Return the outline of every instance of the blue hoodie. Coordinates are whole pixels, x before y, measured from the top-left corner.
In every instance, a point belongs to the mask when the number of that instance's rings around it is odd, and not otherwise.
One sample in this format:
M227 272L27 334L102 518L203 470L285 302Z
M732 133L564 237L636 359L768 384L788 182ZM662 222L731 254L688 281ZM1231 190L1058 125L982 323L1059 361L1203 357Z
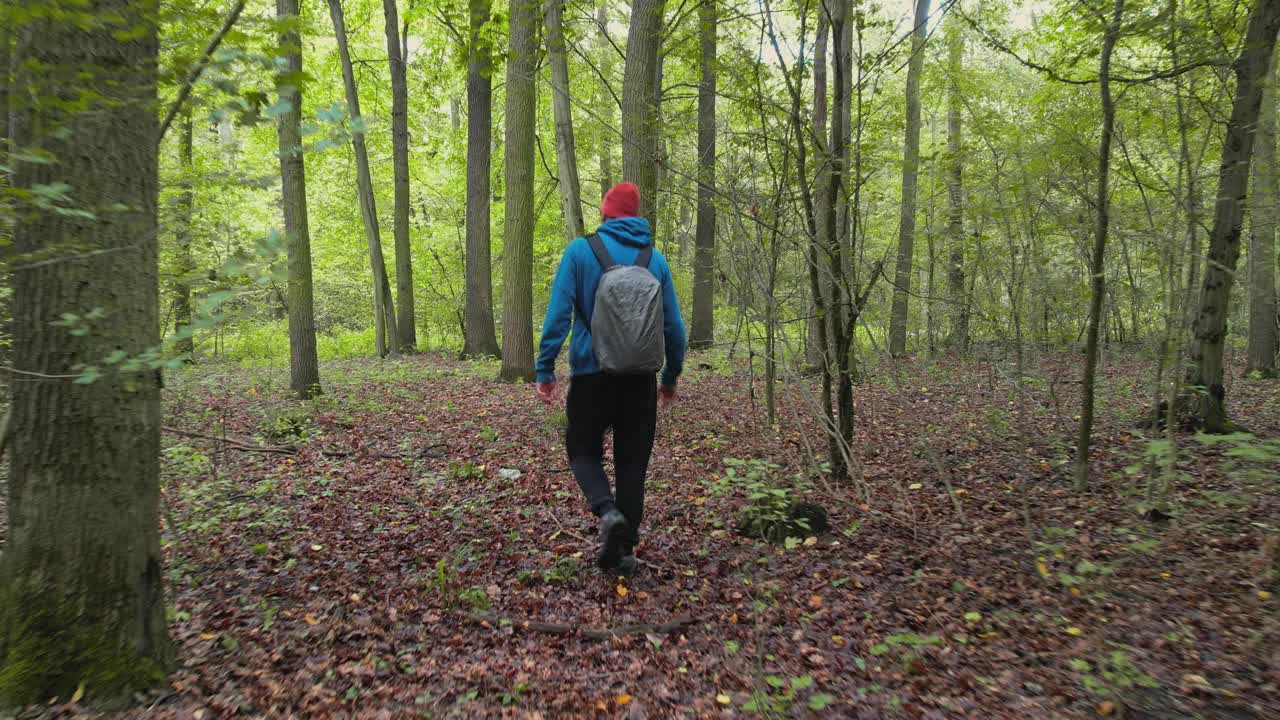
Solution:
M544 322L539 354L536 365L537 382L554 382L556 359L572 325L570 352L571 375L578 376L601 372L592 347L590 326L596 293L603 271L585 238L580 237L572 241L565 250L554 280ZM661 381L664 385L674 385L682 372L686 340L685 330L668 264L664 256L655 248L648 268L662 284L666 362ZM648 220L642 217L608 219L596 230L612 258L619 264L633 264L641 248L652 244Z

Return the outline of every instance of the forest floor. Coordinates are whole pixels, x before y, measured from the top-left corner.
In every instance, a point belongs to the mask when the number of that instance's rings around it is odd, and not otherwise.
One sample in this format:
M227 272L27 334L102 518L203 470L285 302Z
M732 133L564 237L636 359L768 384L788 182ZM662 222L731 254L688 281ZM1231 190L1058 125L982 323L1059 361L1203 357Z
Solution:
M1275 461L1254 443L1204 443L1182 434L1169 520L1151 522L1137 513L1153 474L1142 458L1154 447L1135 423L1151 402L1148 364L1111 356L1103 367L1094 486L1083 494L1069 488L1079 356L1034 356L1023 402L1018 402L1011 361L920 360L872 369L857 390L857 454L865 482L839 486L814 469L822 437L796 384L779 385L781 422L773 429L763 419L762 381L723 362L693 358L678 405L662 413L650 478L639 576L622 581L593 568L596 528L568 471L561 441L563 413L542 406L529 386L496 383L494 366L434 357L325 364L325 396L303 404L288 399L285 371L195 367L171 379L166 395L166 536L174 637L180 661L170 686L133 715L160 718L247 716L368 717L560 717L1280 718L1280 599L1263 541L1280 526L1280 490ZM830 533L773 546L732 532L749 490L725 479L725 458L771 460L760 480L826 507ZM1229 386L1230 413L1261 438L1280 438L1280 384L1240 380Z

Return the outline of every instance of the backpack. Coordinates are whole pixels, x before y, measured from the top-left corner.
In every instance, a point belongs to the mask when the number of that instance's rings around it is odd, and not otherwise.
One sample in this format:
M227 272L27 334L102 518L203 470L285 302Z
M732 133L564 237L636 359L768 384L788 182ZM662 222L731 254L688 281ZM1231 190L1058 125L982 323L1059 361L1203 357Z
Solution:
M615 374L652 374L661 370L665 356L664 313L661 282L647 269L654 251L651 245L640 250L634 265L619 265L612 258L599 235L593 234L586 239L603 270L595 297L595 303L590 325L594 353L602 371Z

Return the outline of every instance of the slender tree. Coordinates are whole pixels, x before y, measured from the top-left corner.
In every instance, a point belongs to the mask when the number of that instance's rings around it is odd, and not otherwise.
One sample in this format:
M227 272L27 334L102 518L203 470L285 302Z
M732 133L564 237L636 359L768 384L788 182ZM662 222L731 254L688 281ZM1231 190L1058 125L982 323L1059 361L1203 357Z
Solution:
M535 376L532 337L532 263L534 225L534 177L538 7L537 0L510 0L509 11L510 44L507 61L505 139L505 184L503 345L501 376L503 380L532 382Z
M613 76L614 60L616 52L608 34L607 0L600 0L597 8L596 21L598 26L597 41L599 48L601 76L605 79L601 84L598 99L599 112L603 125L598 150L599 156L600 194L601 198L613 184L613 158L612 141L615 131L613 124L614 112L618 104L607 83Z
M286 75L281 78L277 90L289 107L278 119L277 129L281 175L281 197L288 248L288 303L290 351L290 388L300 397L310 397L320 392L320 381L317 355L312 275L312 264L306 196L305 169L301 137L302 97L300 85L302 76L302 55L301 36L297 25L300 21L300 0L276 0L277 14L283 28L279 40L286 64Z
M1094 416L1095 382L1098 353L1099 328L1102 320L1103 301L1106 294L1104 261L1110 218L1110 193L1109 186L1111 147L1113 141L1115 109L1110 87L1110 69L1113 50L1120 35L1126 0L1115 0L1111 18L1104 30L1100 57L1099 90L1102 115L1102 126L1099 150L1097 195L1095 200L1096 222L1090 267L1091 283L1091 301L1086 337L1086 361L1082 383L1082 406L1079 423L1074 473L1076 490L1083 490L1088 484L1091 435Z
M821 258L827 243L826 237L827 165L827 144L826 140L828 109L828 50L830 34L830 19L829 0L817 0L818 21L814 48L812 134L815 156L815 170L813 179L801 176L800 183L812 183L811 239L809 246L808 267L810 279L810 299L813 310L809 325L809 361L812 366L824 368L824 379L829 373L826 314L829 304L822 295L826 283L822 282L823 270ZM797 143L802 129L796 127ZM802 187L802 195L808 192L808 187ZM825 402L826 409L830 410L830 402Z
M486 35L491 13L491 0L469 0L470 36L468 46L467 87L468 136L467 144L464 340L463 357L499 356L494 324L490 236L490 173L492 133L492 70L491 44Z
M179 183L181 190L177 198L177 217L175 221L175 242L177 254L173 292L174 331L177 339L174 350L178 356L189 362L194 359L194 341L191 328L192 318L191 288L190 284L194 266L191 231L194 211L193 174L193 123L191 114L189 110L183 114L179 152L181 175Z
M413 272L410 230L410 201L408 99L406 71L406 47L401 42L398 12L396 0L383 0L386 42L388 54L392 95L391 125L393 146L394 196L393 218L398 312L396 316L400 351L413 352L417 349L415 304L413 288Z
M641 211L652 223L657 202L657 179L655 161L658 149L658 111L655 92L664 0L634 0L629 28L623 86L622 108L623 178L636 183L641 193Z
M563 215L568 238L572 240L584 234L584 223L580 184L576 156L568 70L562 24L564 0L547 0L545 11L546 39L552 86L558 173Z
M963 143L961 109L963 101L960 84L965 44L961 25L954 20L947 24L946 39L948 50L948 164L945 179L948 197L948 221L947 232L949 248L948 286L950 327L948 341L950 346L962 352L969 347L969 308L966 289L964 255Z
M17 163L14 185L25 190L60 182L72 185L77 204L98 219L35 210L18 215L13 233L18 257L60 257L60 262L17 264L13 270L13 368L30 372L11 381L8 492L8 533L0 564L0 707L71 697L81 686L86 703L128 702L134 691L161 684L175 660L166 625L159 526L160 373L142 358L159 348L157 83L159 52L155 3L147 0L98 0L90 16L81 2L46 2L46 12L27 19L17 30L14 67L23 100L13 111L15 146L43 148L56 163ZM65 327L64 313L76 314L84 332ZM111 368L96 376L80 367ZM87 110L66 99L93 101Z
M376 341L377 353L382 356L397 352L400 345L393 301L384 259L375 198L373 189L358 91L352 66L342 5L342 0L327 0L335 32L342 69L346 98L353 125L351 136L357 171L357 188L362 218L365 228L373 280Z
M930 10L930 0L916 0L911 50L906 83L906 124L900 210L898 250L890 328L889 349L894 356L906 353L906 343L909 303L914 263L914 248L921 120L920 91L921 77L923 70L928 17Z
M1247 363L1246 373L1267 378L1276 377L1276 358L1280 345L1277 335L1276 262L1276 232L1280 219L1280 170L1277 166L1276 129L1277 115L1275 62L1263 92L1262 106L1255 142L1251 211L1252 218L1249 249L1249 317Z
M716 79L717 9L714 0L705 0L699 8L700 32L700 58L701 76L698 99L698 203L695 236L695 266L692 321L689 338L690 348L706 348L714 343L716 208L714 202L716 175Z
M1199 310L1195 325L1188 385L1204 390L1194 394L1194 419L1208 432L1219 433L1228 431L1225 397L1223 355L1231 290L1240 252L1244 200L1247 189L1256 126L1262 103L1262 88L1268 77L1280 22L1280 0L1256 0L1252 6L1241 53L1234 63L1236 88L1220 161L1218 188L1207 260L1204 267Z

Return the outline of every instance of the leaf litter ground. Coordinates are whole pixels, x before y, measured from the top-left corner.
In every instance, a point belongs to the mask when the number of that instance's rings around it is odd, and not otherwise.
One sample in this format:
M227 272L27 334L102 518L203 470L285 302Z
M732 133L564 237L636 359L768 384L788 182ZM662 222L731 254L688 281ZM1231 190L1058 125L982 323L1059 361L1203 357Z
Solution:
M568 471L561 440L563 414L541 406L528 386L495 383L493 366L432 357L326 364L326 396L302 404L287 399L287 377L279 369L195 368L174 379L166 397L166 536L174 637L181 661L168 690L147 698L139 717L706 717L997 718L1121 716L1245 718L1280 717L1280 602L1266 585L1264 538L1280 524L1276 467L1230 466L1222 448L1184 437L1170 521L1152 524L1138 515L1149 471L1139 467L1149 439L1133 427L1149 396L1145 365L1116 360L1103 373L1095 487L1083 495L1070 492L1070 446L1078 400L1077 357L1038 357L1020 404L1008 362L926 362L874 369L857 391L858 456L865 484L840 486L813 471L823 437L798 386L782 384L779 428L764 423L760 379L703 366L683 382L681 402L661 417L648 488L641 575L622 581L593 569L595 526ZM724 458L770 459L778 485L811 476L805 496L829 509L832 532L776 547L731 532L745 495L718 489ZM1280 386L1233 380L1231 413L1262 438L1280 434ZM52 705L46 714L76 714L74 705ZM635 630L600 640L601 631Z

